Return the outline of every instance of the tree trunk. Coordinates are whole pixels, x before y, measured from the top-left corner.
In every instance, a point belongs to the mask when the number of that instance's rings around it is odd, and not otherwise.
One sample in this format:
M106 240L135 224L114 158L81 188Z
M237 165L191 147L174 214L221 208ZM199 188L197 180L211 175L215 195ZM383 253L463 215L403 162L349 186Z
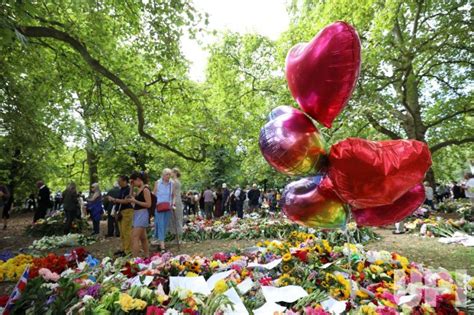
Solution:
M9 190L10 196L9 202L13 203L14 201L14 193L16 186L16 176L20 167L20 162L21 151L19 148L15 148L13 154L10 166L9 182L7 186Z
M99 158L95 152L91 149L86 147L87 161L89 173L89 186L90 186L94 183L98 183L99 179L98 172L98 166Z
M430 168L426 174L425 177L425 181L428 181L430 186L435 190L436 187L435 182L435 176L434 172L432 168Z

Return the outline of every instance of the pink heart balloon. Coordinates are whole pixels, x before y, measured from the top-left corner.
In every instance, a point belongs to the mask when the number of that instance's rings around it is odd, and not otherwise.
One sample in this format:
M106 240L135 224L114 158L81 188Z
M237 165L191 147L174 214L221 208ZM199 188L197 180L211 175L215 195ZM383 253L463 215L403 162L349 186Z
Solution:
M323 158L326 154L325 144L322 136L319 132L311 118L296 108L292 108L287 106L282 107L280 106L270 113L270 120L261 129L259 139L259 144L262 154L268 163L279 172L289 175L301 175L316 171L323 164Z
M314 37L311 42L297 45L290 50L286 59L286 78L292 95L303 111L325 126L330 128L333 121L346 105L355 87L360 70L361 56L360 40L356 31L352 26L342 21L338 21L327 26Z
M392 224L400 221L414 212L425 200L425 192L423 184L418 184L411 189L392 204L377 207L361 209L351 209L356 222L360 226L380 226Z

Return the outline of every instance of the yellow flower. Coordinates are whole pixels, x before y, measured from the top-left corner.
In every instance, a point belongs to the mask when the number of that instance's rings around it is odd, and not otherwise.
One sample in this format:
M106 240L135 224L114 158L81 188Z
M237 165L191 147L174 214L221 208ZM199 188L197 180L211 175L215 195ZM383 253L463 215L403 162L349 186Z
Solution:
M368 294L360 290L357 290L356 293L357 296L363 299L368 298L369 296Z
M289 264L283 264L282 267L282 271L286 273L289 273L287 272L291 271L292 268L291 267Z
M147 305L147 304L144 300L132 298L129 294L125 293L120 293L119 299L120 300L115 303L118 303L123 311L128 312L132 310L143 310Z
M376 259L378 260L375 260L374 264L378 265L382 265L384 262L384 261L380 259Z
M133 304L133 299L129 294L125 293L121 293L119 297L119 301L115 302L118 303L123 311L128 312L134 308L132 304Z
M192 272L188 272L186 275L186 277L198 277L198 275L196 273Z
M228 287L226 283L223 279L219 280L215 283L214 289L213 291L219 294L223 293L228 290Z
M370 305L362 305L360 309L361 314L368 315L377 315L377 313L374 306Z
M383 272L383 268L382 268L379 266L372 264L371 264L369 268L370 268L371 272L375 274L379 274Z
M286 262L290 261L292 257L290 253L285 253L287 254L284 254L282 258L284 262Z
M468 281L468 285L472 288L474 289L474 277L470 277L472 278Z
M160 294L158 294L157 299L160 304L162 304L168 300L170 298L166 295Z
M315 245L314 249L317 253L321 254L323 253L323 249L318 245Z
M327 240L323 240L322 243L324 248L326 252L330 253L332 251L332 247L330 246L328 241Z
M357 270L359 273L363 273L362 272L365 266L363 262L359 262L357 265Z
M132 304L133 309L138 310L143 310L147 305L146 301L139 299L133 299Z

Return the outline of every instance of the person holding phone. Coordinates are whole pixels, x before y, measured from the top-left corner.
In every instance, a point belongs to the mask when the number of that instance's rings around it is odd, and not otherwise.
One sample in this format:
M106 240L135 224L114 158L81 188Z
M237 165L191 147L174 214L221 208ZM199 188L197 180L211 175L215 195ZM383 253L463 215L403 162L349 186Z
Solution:
M110 201L116 205L116 219L118 224L120 235L121 242L122 246L122 251L115 254L131 254L131 242L133 221L134 213L134 209L130 202L131 193L131 189L129 183L129 177L125 175L121 175L118 179L118 183L120 188L119 197L117 198L109 197Z

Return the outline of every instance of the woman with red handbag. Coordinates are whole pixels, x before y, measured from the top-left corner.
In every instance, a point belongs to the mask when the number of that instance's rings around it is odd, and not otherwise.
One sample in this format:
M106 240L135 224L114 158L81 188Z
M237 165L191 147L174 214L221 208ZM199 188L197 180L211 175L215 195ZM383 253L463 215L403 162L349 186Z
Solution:
M172 181L170 179L172 172L169 168L165 168L162 173L162 176L160 180L156 181L154 189L154 192L157 198L157 202L154 221L155 225L155 231L154 235L155 241L159 243L161 251L165 251L165 240L168 223L170 219L173 206L172 203L174 199L174 189Z

